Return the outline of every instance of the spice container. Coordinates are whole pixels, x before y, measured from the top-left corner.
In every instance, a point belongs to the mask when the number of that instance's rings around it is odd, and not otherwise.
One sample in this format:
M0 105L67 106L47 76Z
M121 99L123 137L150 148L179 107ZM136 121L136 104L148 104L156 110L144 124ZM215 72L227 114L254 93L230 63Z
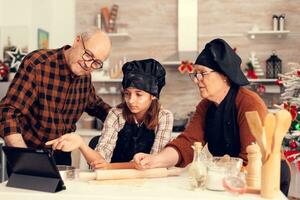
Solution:
M278 31L278 27L279 29L278 24L278 16L277 15L273 15L272 19L273 23L273 31Z
M284 28L285 24L285 14L281 14L278 18L279 26L279 30L282 31L283 31L285 27Z

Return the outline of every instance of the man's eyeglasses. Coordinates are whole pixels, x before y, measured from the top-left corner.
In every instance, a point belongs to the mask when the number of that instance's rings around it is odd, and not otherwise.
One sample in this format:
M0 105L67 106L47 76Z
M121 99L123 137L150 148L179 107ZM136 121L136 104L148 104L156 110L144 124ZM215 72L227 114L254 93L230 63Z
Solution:
M81 34L81 38L83 46L84 52L82 56L83 62L84 60L85 66L87 66L89 68L86 62L88 62L92 61L90 67L93 69L99 69L103 67L103 62L101 60L97 59L96 60L92 52L85 48L85 47L82 35Z
M202 79L207 75L212 72L216 72L214 71L208 71L204 72L195 72L189 73L189 77L190 77L192 81L195 81L196 78L197 82L198 82Z

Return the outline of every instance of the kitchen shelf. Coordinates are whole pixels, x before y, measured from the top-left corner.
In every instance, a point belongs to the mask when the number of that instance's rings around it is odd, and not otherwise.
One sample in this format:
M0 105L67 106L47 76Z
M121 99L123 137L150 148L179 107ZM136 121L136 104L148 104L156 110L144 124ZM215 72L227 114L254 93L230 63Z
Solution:
M181 61L164 61L160 63L163 65L166 66L179 66L181 63Z
M267 30L260 30L256 31L250 30L252 31L248 31L248 36L249 34L251 39L255 39L256 36L263 35L271 35L279 37L277 38L282 38L282 37L287 35L287 34L291 32L288 30L279 31Z
M247 80L251 83L276 83L277 79L273 79L263 78L260 78L256 79L249 79Z
M123 39L128 38L130 37L128 33L126 32L123 32L119 33L107 33L110 38L125 38Z

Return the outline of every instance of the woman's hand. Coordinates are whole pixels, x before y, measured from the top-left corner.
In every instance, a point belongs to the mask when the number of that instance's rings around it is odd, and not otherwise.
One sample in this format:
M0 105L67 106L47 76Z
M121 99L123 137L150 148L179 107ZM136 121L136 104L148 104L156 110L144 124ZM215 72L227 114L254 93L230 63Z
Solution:
M68 152L72 151L78 148L84 144L84 142L82 138L79 135L75 134L66 134L56 139L46 142L45 145L51 145L54 151L55 150L61 150L67 152Z
M90 164L90 165L93 170L98 169L110 169L110 163L109 163L103 159L97 159L99 160L92 161Z
M135 168L138 169L142 170L143 169L149 169L157 167L157 162L156 155L150 154L140 153L136 153L133 159L133 160L135 164Z

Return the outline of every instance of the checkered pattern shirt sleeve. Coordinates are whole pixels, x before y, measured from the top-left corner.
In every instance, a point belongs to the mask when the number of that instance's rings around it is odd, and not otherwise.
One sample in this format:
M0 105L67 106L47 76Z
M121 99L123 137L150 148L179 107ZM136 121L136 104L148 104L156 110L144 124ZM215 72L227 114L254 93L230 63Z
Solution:
M24 59L24 62L21 63L20 67L13 80L6 96L3 100L0 105L0 136L4 137L13 133L21 133L20 127L17 119L22 115L27 115L31 106L32 106L37 95L37 88L35 80L35 69L30 59Z
M159 113L159 123L157 128L156 129L156 136L150 153L153 154L160 152L171 139L172 130L173 126L173 114L169 111L164 109L160 109L162 110Z
M112 108L114 109L111 109L104 123L103 130L102 130L98 145L96 146L95 150L99 152L102 157L108 162L110 162L112 157L113 152L118 138L118 132L124 127L125 123L125 121L122 115L122 110L117 108Z

